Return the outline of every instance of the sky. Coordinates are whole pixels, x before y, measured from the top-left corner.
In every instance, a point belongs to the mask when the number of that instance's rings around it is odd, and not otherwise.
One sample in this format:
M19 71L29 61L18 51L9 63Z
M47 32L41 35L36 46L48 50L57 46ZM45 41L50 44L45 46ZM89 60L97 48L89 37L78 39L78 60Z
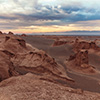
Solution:
M0 0L0 30L4 32L13 31L11 32L18 33L33 33L50 32L58 32L77 31L100 31L100 0Z

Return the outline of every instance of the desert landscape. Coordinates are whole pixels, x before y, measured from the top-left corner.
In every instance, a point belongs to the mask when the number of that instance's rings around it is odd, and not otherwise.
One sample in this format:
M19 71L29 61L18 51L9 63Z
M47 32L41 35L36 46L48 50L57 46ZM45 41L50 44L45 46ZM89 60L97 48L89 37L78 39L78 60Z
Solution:
M100 37L84 36L63 36L49 35L51 36L45 35L24 35L26 34L18 35L14 35L12 31L7 34L0 32L0 100L100 100L100 70L99 66L100 62L100 40L99 42Z
M0 100L100 100L100 0L0 0Z

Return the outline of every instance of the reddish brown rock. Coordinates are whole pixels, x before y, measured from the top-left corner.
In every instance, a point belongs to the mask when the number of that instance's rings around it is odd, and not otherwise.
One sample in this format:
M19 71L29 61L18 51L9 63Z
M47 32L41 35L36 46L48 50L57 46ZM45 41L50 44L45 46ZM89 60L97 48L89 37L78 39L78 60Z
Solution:
M22 34L21 36L26 37L27 35L26 34Z
M84 64L89 64L88 52L89 51L85 50L86 51L82 50L80 51L74 55L72 56L70 56L69 60L72 61L70 60L75 60L75 64L76 66L80 66Z
M8 78L12 76L18 75L18 74L15 70L13 64L9 59L9 58L8 54L7 56L5 52L1 51L0 52L0 81L1 81Z
M55 41L53 45L54 46L58 46L63 45L67 43L67 41L62 41L58 40L60 41Z
M0 33L1 34L3 34L1 30Z
M9 32L8 34L10 35L14 35L14 33L10 31Z
M8 51L12 53L16 53L23 52L27 51L26 44L25 40L22 39L16 36L17 37L13 36L6 36L4 41L6 41L2 43L3 47L3 49Z
M54 58L51 57L44 52L45 51L40 50L36 50L25 54L19 54L12 58L11 61L13 62L14 66L15 66L20 69L30 72L31 72L42 75L43 77L44 75L44 79L49 80L55 81L53 80L57 79L61 79L59 80L74 82L72 79L68 78L65 71L63 67L57 63L56 62L54 59Z
M90 65L89 66L89 62L88 51L86 50L81 50L79 51L73 55L72 54L67 62L67 64L68 68L72 68L71 69L76 71L79 72L90 74L96 73L96 71L94 67Z
M28 72L30 72L44 76L43 77L42 79L49 81L54 81L58 79L61 80L70 82L74 82L73 80L68 77L67 76L64 68L60 64L56 63L56 61L50 56L43 51L41 50L39 50L26 43L22 38L12 35L8 35L0 37L2 40L2 42L0 44L0 50L7 56L8 56L10 62L12 62L14 67L19 73L20 74L24 74Z
M76 39L74 45L74 47L73 47L75 51L77 51L83 49L88 49L86 50L91 49L96 50L100 50L100 48L96 45L95 41L88 41L90 42L86 41L81 41L78 39Z

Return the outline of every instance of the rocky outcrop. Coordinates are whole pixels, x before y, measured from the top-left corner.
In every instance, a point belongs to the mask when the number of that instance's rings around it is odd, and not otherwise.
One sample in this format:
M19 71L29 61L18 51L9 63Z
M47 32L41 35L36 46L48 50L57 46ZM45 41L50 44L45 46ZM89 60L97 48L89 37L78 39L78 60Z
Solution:
M9 32L8 34L10 35L14 35L14 33L10 31Z
M26 34L22 34L21 36L26 37L27 35Z
M65 87L60 85L49 82L41 79L39 76L28 73L28 74L22 76L14 77L8 79L1 82L0 85L0 100L99 100L100 98L100 94L96 93L89 92L85 91L83 91L80 89L73 89L69 87Z
M80 66L84 64L89 64L88 51L86 50L82 50L78 52L74 55L72 56L70 56L69 61L74 60L75 60L75 64L76 66Z
M67 62L67 63L69 67L67 68L71 67L69 68L74 68L71 70L77 70L75 71L79 72L77 71L85 73L90 74L96 73L96 71L94 67L90 65L89 64L88 51L86 50L81 50L79 51L73 55L70 56Z
M44 76L45 79L53 80L54 82L54 79L59 79L65 81L69 81L74 82L74 81L67 77L66 73L63 67L60 65L56 63L55 59L46 54L44 51L40 50L35 50L37 51L33 51L28 53L23 54L19 54L12 58L11 59L11 60L16 68L18 69L18 68L26 71L38 74Z
M87 50L91 49L96 50L100 50L100 48L96 45L95 41L82 41L78 39L76 39L74 45L74 50L77 51L83 49L87 49Z
M25 40L22 39L16 36L17 37L13 36L6 36L5 35L4 40L2 43L3 47L2 46L3 49L8 51L14 54L17 53L21 53L27 51L26 44Z
M4 36L5 35L1 36L1 40L2 40L0 44L0 48L1 52L7 56L8 60L8 61L12 63L12 68L13 66L15 70L20 74L24 74L29 72L43 76L43 79L48 80L50 80L54 82L55 80L55 83L57 79L68 82L72 82L73 83L74 81L72 79L68 78L65 71L63 67L57 63L56 63L55 59L51 57L43 51L41 50L39 50L26 43L22 38L12 35L6 35ZM6 61L5 59L4 61ZM2 64L2 61L1 62Z
M0 81L1 81L8 78L12 76L15 76L19 74L15 71L13 64L9 59L8 53L7 56L5 52L6 51L0 51Z
M1 30L0 33L1 34L3 34Z
M71 42L71 40L63 39L56 39L53 44L53 46L59 46L67 44L73 44L74 43L73 39Z
M58 46L63 45L67 43L67 41L55 41L53 44L53 46Z

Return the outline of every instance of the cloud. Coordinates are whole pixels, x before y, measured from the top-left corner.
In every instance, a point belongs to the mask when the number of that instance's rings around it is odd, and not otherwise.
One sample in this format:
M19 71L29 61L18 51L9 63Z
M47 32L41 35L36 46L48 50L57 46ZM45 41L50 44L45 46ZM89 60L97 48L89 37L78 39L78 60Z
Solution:
M8 28L9 29L17 29L28 26L42 26L59 25L66 25L66 26L74 23L78 24L78 22L83 21L83 22L85 21L100 20L100 13L99 0L91 0L91 2L90 2L86 0L81 0L81 3L80 0L45 0L9 0L9 3L8 0L0 0L0 29ZM5 19L7 21L4 23Z

